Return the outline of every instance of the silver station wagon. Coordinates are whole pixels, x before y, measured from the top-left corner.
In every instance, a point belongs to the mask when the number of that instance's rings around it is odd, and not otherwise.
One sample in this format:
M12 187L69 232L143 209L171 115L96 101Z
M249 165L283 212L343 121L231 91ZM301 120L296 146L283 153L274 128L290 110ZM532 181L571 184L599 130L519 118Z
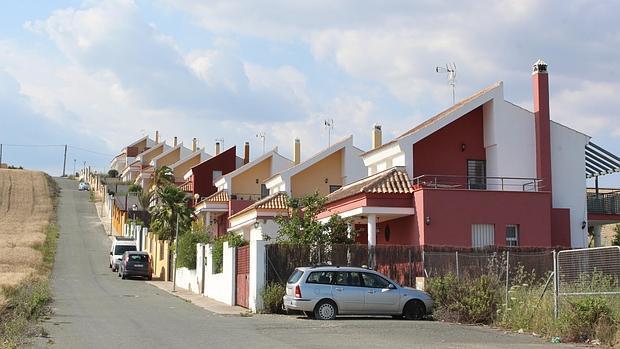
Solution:
M334 319L338 315L388 315L413 320L421 319L432 312L434 303L430 295L422 291L407 287L402 287L382 274L373 270L355 267L320 266L322 267L302 267L295 269L287 281L286 294L283 298L284 309L302 311L309 317L324 320Z

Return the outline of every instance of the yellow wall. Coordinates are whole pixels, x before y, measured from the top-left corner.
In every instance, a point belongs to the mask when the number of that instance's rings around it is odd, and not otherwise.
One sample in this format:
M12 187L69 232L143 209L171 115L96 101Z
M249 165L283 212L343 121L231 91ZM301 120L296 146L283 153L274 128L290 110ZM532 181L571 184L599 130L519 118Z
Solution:
M342 162L342 149L297 174L291 177L291 197L300 197L317 191L324 196L329 194L329 185L343 185ZM328 183L325 183L325 178L328 178Z
M201 159L200 154L196 154L190 159L186 161L182 164L175 168L174 172L175 180L175 181L179 182L183 181L183 176L193 167L199 164Z
M143 163L147 164L150 163L153 158L159 155L163 152L164 146L160 146L160 147L156 149L151 151L143 156Z
M252 168L232 178L231 187L232 185L231 192L233 195L242 194L249 194L260 195L261 184L263 181L271 176L271 157L270 157L252 167ZM258 184L255 182L258 178Z
M134 146L137 148L138 148L138 153L143 152L146 147L147 143L147 140L145 139Z
M157 161L157 167L160 168L164 166L168 166L175 163L180 160L180 148L178 148L164 156Z

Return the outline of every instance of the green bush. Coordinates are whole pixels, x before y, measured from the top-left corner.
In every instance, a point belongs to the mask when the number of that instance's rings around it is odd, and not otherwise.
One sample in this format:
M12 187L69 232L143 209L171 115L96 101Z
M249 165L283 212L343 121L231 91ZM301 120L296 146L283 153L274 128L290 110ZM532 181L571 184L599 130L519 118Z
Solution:
M179 237L178 245L177 266L179 268L185 267L189 269L195 269L196 265L196 254L197 256L196 244L201 243L209 243L209 238L208 234L204 233L197 233L187 232Z
M574 299L568 300L568 306L562 311L560 321L561 325L562 337L572 341L577 341L581 342L597 338L596 333L597 328L601 322L607 322L608 331L615 332L615 327L613 323L613 316L612 311L607 301L601 297L587 296Z
M261 295L263 303L263 312L268 313L283 313L282 307L283 303L282 300L286 292L284 285L277 283L270 283L262 290Z
M215 239L212 245L211 250L212 257L214 268L213 272L218 273L222 272L223 266L223 243L228 242L228 247L237 247L247 245L247 241L243 240L243 237L240 235L229 233L219 237Z
M478 323L489 324L493 322L496 315L500 297L498 291L498 286L493 279L485 275L475 279L458 280L452 273L445 276L433 278L429 280L429 284L428 291L435 301L436 309L435 316L443 320L467 323Z

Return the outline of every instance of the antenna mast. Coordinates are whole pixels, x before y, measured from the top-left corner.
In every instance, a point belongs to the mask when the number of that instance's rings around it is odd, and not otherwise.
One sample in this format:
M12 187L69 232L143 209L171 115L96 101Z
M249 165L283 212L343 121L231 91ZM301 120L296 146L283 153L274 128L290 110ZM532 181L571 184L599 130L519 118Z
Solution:
M456 75L456 66L454 62L450 64L446 64L445 68L443 67L437 66L436 68L436 72L439 73L446 73L448 85L451 86L452 90L452 100L454 105L455 103L455 97Z
M262 143L262 145L263 155L265 152L265 132L262 131L256 134L256 138L260 139Z
M324 121L324 126L327 128L328 132L328 146L331 146L331 133L334 127L334 120L332 119L327 119L325 120Z

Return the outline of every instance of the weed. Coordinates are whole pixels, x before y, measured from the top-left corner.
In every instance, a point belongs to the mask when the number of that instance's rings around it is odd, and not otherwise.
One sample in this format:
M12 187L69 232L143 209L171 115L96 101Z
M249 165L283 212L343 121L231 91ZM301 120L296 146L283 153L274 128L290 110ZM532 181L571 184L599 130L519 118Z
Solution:
M283 298L286 292L285 288L282 284L276 283L270 283L262 290L261 295L263 303L263 313L283 313L282 304Z

